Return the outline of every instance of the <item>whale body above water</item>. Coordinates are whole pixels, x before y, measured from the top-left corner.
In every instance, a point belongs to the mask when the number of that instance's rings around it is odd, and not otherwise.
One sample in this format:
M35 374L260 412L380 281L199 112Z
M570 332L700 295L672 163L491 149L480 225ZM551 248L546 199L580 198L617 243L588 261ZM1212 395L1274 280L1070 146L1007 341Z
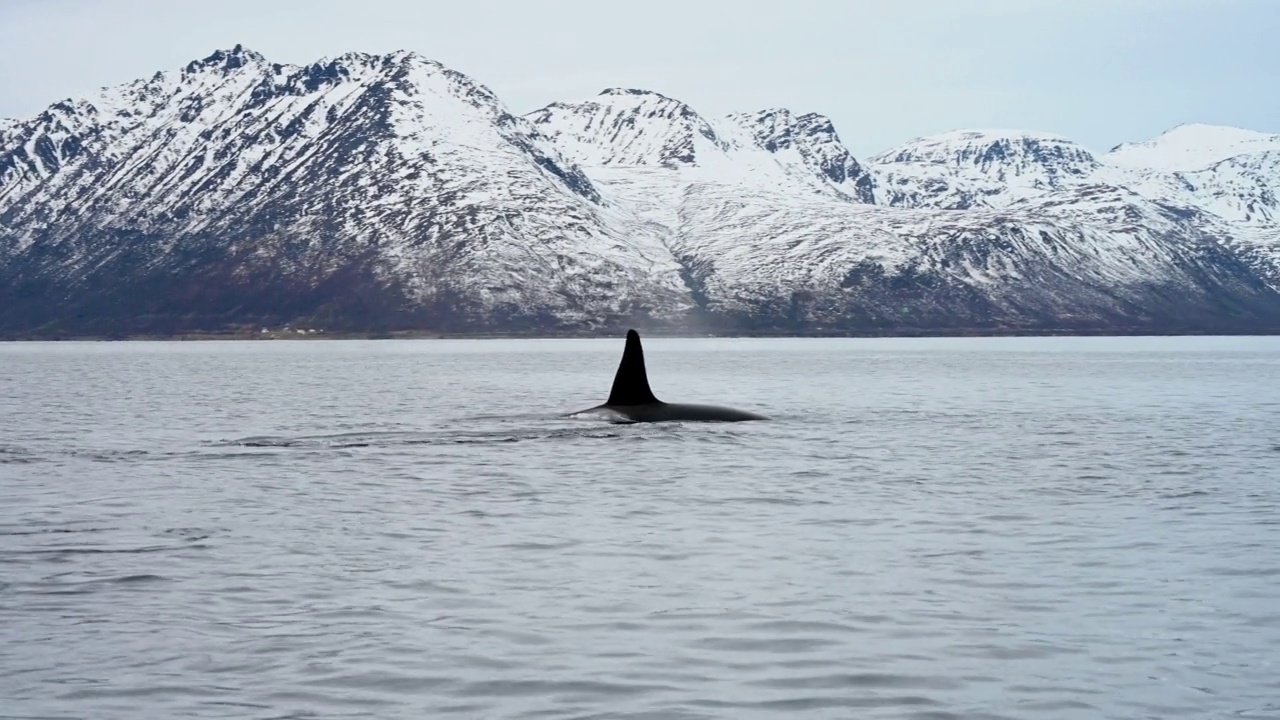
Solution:
M767 420L764 416L732 408L710 405L666 403L656 399L649 386L640 337L635 330L628 330L622 358L618 367L608 400L603 404L570 415L577 415L586 413L604 415L615 422L626 423L676 421L732 422L754 420Z

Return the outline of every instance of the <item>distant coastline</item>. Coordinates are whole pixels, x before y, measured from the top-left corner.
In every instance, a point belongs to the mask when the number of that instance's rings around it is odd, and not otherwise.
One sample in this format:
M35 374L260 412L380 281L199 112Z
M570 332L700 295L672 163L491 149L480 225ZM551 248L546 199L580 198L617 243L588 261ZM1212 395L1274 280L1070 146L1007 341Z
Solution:
M255 342L272 341L299 342L350 340L562 339L614 339L626 333L624 329L577 331L444 332L411 330L387 332L359 331L318 331L306 333L283 331L253 332L232 331L218 332L187 332L168 334L143 333L129 334L59 334L30 333L0 334L0 342L11 343L36 342L176 342L231 341ZM652 329L645 330L646 336L660 338L797 338L941 338L982 337L1002 338L1015 337L1145 337L1280 336L1280 328L1245 330L1209 330L1205 329L1160 331L1149 328L1064 329L1032 329L1020 328L998 329L949 329L911 329L844 331L797 331L704 332Z

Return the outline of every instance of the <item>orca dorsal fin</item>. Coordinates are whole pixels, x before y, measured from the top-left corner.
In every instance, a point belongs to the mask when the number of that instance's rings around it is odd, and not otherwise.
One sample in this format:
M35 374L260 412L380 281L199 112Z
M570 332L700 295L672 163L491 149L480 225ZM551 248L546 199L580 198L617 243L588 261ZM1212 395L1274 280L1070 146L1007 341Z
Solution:
M617 370L608 400L606 405L633 406L659 402L649 387L640 337L635 330L629 330L626 337L626 343L623 355Z

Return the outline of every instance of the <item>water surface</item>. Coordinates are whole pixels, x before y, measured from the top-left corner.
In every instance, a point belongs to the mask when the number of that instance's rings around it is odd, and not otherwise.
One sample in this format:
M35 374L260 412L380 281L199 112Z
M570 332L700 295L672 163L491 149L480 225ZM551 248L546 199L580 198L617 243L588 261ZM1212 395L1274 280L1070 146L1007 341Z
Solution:
M1279 718L1280 706L1280 338L1042 338L1038 339L646 340L651 384L663 400L726 404L771 415L770 423L618 425L559 416L604 401L622 345L620 340L85 343L0 343L0 717L475 718Z

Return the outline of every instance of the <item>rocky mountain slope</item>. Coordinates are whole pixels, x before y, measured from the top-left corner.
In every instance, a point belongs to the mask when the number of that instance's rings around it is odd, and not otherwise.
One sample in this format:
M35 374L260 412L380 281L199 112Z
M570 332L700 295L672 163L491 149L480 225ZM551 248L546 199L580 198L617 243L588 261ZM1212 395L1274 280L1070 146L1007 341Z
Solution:
M1028 132L965 131L919 139L861 162L850 155L827 117L778 109L711 118L658 93L620 88L516 116L483 85L416 54L347 55L306 66L279 65L237 45L175 70L51 106L35 118L0 121L0 334L172 332L291 324L335 330L592 331L622 327L768 332L958 331L1269 332L1280 329L1280 233L1276 219L1280 171L1280 135L1189 125L1099 156L1065 138Z

